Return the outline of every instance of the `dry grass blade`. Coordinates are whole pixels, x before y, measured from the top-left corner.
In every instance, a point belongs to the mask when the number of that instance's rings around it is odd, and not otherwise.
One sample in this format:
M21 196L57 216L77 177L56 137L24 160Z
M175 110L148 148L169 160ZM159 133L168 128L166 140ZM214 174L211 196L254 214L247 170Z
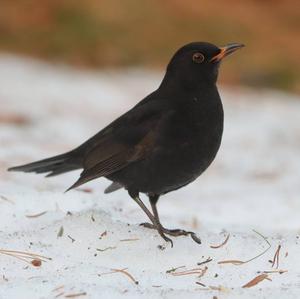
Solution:
M37 214L29 215L25 215L25 217L30 218L36 218L41 216L47 213L47 211L42 211L44 212L41 212Z
M268 271L263 271L261 272L267 274L270 273L268 274L273 273L277 273L282 274L288 272L288 270L270 270Z
M20 260L30 264L30 260L29 262L26 258L20 257L22 256L16 255L11 253L3 252L0 251L1 254L13 257Z
M136 280L134 278L131 274L126 271L127 269L128 268L124 268L122 269L111 269L111 272L108 272L100 274L99 276L104 275L106 275L116 273L121 273L125 275L132 281L136 284L138 284L140 283Z
M209 286L209 289L225 293L231 292L229 291L231 290L221 285L217 286Z
M226 260L222 261L219 261L218 264L227 264L240 265L245 263L244 261L236 260Z
M208 268L209 267L204 267L206 268L201 269L203 268L196 268L188 270L178 272L174 272L170 273L171 275L176 276L193 275L195 274L199 276L197 277L203 277L206 272Z
M88 294L86 292L83 292L79 293L66 295L63 297L68 298L73 298L81 296L85 296Z
M210 262L213 260L211 257L208 257L205 261L199 262L197 264L198 266L209 263Z
M224 241L219 245L211 245L210 248L217 249L223 247L228 242L230 235L231 234L228 234Z
M281 245L279 244L277 249L274 255L272 262L272 269L274 266L276 262L276 269L278 269L279 265L279 256L281 248Z
M108 250L112 250L118 248L115 246L110 246L102 249L98 248L95 249L98 251L103 252Z
M48 260L52 260L51 258L43 256L38 254L25 252L21 251L17 251L11 250L0 249L0 254L10 256L23 261L27 263L31 264L34 266L40 266L42 261L45 262Z
M271 248L271 244L270 243L265 236L264 236L260 233L255 230L252 230L261 237L265 241L268 246L264 251L257 255L252 258L249 259L245 261L237 260L229 260L219 261L218 264L229 264L240 265L248 263L258 258L263 255Z
M200 282L194 282L197 284L203 287L206 287L206 285Z
M170 273L174 272L178 269L183 268L185 268L185 266L181 266L174 268L174 267L166 271L166 273Z
M266 274L261 274L257 276L246 284L241 287L244 288L249 288L254 286L266 279L268 279L268 275Z
M140 283L136 280L135 280L133 276L124 269L111 269L112 271L124 274L125 275L132 281L136 284L138 284Z

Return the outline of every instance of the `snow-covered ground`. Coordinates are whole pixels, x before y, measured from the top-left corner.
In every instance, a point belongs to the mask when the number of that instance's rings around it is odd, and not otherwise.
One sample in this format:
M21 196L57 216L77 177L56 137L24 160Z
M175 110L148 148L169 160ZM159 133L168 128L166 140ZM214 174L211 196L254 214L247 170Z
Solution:
M3 54L0 62L0 249L23 251L52 258L36 267L12 256L0 254L0 298L160 298L298 298L300 294L300 154L300 100L295 96L270 91L232 90L221 88L225 111L225 132L222 147L216 160L207 172L194 183L180 190L162 197L159 204L162 221L166 227L180 227L196 231L203 241L199 246L188 237L174 238L174 248L170 248L155 232L139 226L147 218L123 190L104 196L103 191L109 182L104 179L96 180L79 189L63 194L64 190L72 184L79 174L75 172L49 179L37 175L5 172L7 167L29 162L66 151L82 142L129 108L157 86L162 74L140 71L96 73L52 66ZM241 288L258 275L265 280L247 288ZM278 265L270 263L279 245ZM244 264L218 263L229 260L250 261ZM221 245L230 233L227 243L217 249L210 246ZM126 268L126 273L112 271ZM130 273L138 284L125 274ZM265 254L250 260L266 250Z

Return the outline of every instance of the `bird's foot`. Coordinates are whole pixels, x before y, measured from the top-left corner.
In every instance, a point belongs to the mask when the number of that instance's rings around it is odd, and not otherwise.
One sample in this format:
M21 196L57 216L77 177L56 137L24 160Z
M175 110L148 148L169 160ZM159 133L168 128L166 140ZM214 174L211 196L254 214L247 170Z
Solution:
M201 240L200 239L195 233L191 231L187 231L180 229L167 229L160 225L160 229L156 226L150 223L142 223L139 225L152 229L157 229L161 236L165 234L176 237L179 236L186 236L190 235L191 237L196 243L201 244ZM169 237L168 239L170 240ZM162 231L162 235L161 233Z
M170 242L171 246L172 248L173 246L173 242L170 238L165 235L166 233L164 232L164 228L159 224L155 225L150 223L141 223L140 226L144 226L144 227L157 230L160 235L166 242Z

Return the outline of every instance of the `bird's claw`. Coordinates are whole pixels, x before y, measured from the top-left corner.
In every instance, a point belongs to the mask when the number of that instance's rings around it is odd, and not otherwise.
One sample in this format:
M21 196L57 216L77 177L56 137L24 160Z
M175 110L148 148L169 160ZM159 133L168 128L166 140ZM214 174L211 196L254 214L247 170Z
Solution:
M146 228L155 229L157 230L160 235L166 242L170 242L172 248L173 246L173 241L165 235L164 229L161 225L157 225L157 226L151 223L147 223L147 222L145 223L141 223L140 226L142 226Z
M173 243L171 239L165 236L165 234L176 237L179 236L185 236L190 235L191 237L196 243L201 244L201 240L194 232L190 231L186 231L182 229L167 229L161 226L161 229L158 228L154 225L150 223L141 223L140 225L147 228L153 229L157 229L159 233L165 241L170 242L171 242L171 247L173 247Z
M173 247L173 243L172 239L168 238L164 233L158 230L158 231L160 235L165 241L170 243L171 247L172 249Z
M157 228L152 224L147 222L143 223L140 223L140 226L142 226L146 228L155 229Z

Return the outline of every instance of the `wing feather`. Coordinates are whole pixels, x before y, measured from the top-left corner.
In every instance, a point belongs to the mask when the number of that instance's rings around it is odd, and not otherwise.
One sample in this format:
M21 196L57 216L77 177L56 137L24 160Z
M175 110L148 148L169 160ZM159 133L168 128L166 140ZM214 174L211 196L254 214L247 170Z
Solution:
M79 178L67 191L83 184L98 177L107 176L122 169L130 163L146 158L148 154L152 151L155 146L157 128L166 115L160 110L150 108L148 103L147 107L137 106L102 131L86 142L88 146L83 163L84 169Z

